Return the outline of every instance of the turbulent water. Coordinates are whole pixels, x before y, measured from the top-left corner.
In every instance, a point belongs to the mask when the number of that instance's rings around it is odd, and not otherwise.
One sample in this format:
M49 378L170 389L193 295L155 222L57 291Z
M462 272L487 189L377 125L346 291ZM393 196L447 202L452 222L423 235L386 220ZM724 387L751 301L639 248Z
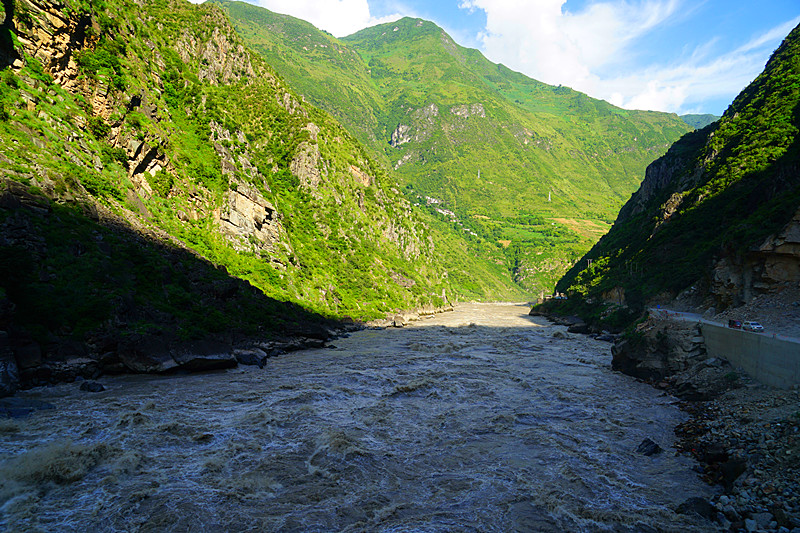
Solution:
M711 493L692 470L692 462L670 449L673 427L684 418L672 398L609 369L609 345L583 336L553 336L564 329L527 316L527 306L472 303L403 329L365 330L334 342L335 347L292 353L268 360L266 368L244 367L224 372L183 376L129 376L101 379L107 391L88 394L73 383L19 393L54 404L55 409L37 411L25 420L0 420L0 529L26 531L501 531L688 531L711 527L700 518L675 514L674 509L687 498ZM636 452L637 445L649 436L666 450L649 458Z

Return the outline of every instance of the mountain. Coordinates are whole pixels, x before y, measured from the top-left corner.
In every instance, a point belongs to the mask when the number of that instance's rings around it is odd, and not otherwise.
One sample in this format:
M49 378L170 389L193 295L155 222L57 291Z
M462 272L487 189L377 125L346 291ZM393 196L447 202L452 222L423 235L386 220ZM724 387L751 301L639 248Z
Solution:
M701 129L706 126L718 120L721 117L711 114L686 114L679 117L691 127L695 129Z
M327 338L332 318L372 319L413 307L433 310L456 298L520 297L504 272L502 252L489 259L479 259L462 232L410 203L388 171L329 114L304 101L258 56L247 48L218 7L171 0L137 2L20 0L4 4L0 41L0 327L0 357L13 353L28 383L50 379L57 361L93 358L87 367L68 366L61 376L95 372L99 368L138 371L197 365L171 353L184 342L289 336ZM117 359L122 353L142 354L157 343L164 358L145 364ZM106 366L99 364L102 354L113 354Z
M636 316L648 303L668 303L673 297L703 310L713 307L717 311L747 302L759 295L769 295L796 287L800 265L800 112L800 27L794 29L770 58L763 72L736 97L719 121L684 136L648 168L641 187L624 206L610 231L558 282L558 290L570 294L570 301L558 303L564 311L582 311L585 315L623 323L625 317Z
M369 28L339 40L300 20L244 3L219 0L244 41L264 58L310 102L328 111L369 148L376 159L392 165L412 202L434 202L485 244L504 246L508 266L517 281L532 291L551 291L556 279L604 233L626 199L638 187L645 167L691 128L675 114L623 110L570 89L546 85L486 59L480 52L457 45L448 34L431 22L409 18Z

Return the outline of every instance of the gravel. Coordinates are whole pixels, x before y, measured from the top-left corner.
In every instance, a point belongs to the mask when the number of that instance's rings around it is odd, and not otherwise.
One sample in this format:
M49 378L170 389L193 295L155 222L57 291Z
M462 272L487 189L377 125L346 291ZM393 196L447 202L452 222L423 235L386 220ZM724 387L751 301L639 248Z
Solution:
M800 390L780 390L760 385L743 376L741 387L723 393L715 399L705 402L687 402L682 405L693 417L676 428L680 451L692 454L703 465L701 474L707 482L721 485L724 492L710 501L717 511L716 520L724 531L778 531L800 533Z

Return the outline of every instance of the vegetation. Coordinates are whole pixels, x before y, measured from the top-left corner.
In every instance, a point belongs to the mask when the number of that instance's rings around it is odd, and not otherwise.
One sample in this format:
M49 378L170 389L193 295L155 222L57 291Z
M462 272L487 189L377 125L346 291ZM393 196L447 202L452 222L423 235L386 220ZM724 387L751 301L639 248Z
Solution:
M531 293L551 292L556 279L597 240L599 232L581 230L592 226L608 228L622 204L638 186L645 167L691 127L674 114L623 110L564 87L548 86L489 61L477 51L458 46L439 26L417 19L406 19L369 28L339 41L305 22L245 3L220 0L241 36L309 101L331 113L380 160L393 166L403 185L412 185L415 195L440 199L438 207L453 212L460 224L471 229L484 241L480 254L490 258L503 241L509 273ZM541 227L560 226L559 235L539 235L536 227L523 230L506 221L531 216L547 220ZM489 220L484 232L475 227L475 220ZM512 270L518 263L526 274L520 275Z
M685 122L691 127L695 129L701 129L710 124L717 121L720 117L715 115L709 114L687 114L680 117Z
M453 298L520 298L520 293L493 259L476 259L475 243L406 200L390 173L327 113L301 101L259 57L246 50L218 7L167 0L153 0L141 6L124 0L106 2L70 2L61 12L79 24L74 51L79 71L70 93L54 81L52 73L22 49L24 68L5 67L0 74L0 172L17 185L7 185L51 214L41 216L17 206L0 206L0 224L4 237L24 219L25 235L3 240L0 294L15 306L14 323L41 340L58 330L84 340L107 328L115 315L130 334L169 330L187 339L223 332L277 335L289 324L348 316L363 320L422 305L438 306ZM241 191L269 214L250 220L251 229L230 230L225 217L235 208ZM16 20L20 36L40 21ZM231 278L239 278L259 289L253 293Z
M762 74L737 97L719 121L685 136L662 158L654 163L643 187L622 210L613 227L558 284L558 290L569 293L571 298L567 303L550 304L573 310L583 307L585 313L598 315L613 308L611 294L623 294L633 316L656 297L671 297L693 286L708 286L712 262L724 256L742 256L789 222L800 204L800 179L797 172L800 122L800 29L796 28L773 55Z

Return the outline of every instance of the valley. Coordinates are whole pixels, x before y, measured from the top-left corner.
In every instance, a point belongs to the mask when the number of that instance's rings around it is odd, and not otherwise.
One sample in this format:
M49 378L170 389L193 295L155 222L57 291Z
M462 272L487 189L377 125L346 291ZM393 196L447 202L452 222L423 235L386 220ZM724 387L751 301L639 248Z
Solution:
M487 60L479 51L458 46L444 30L427 21L409 18L367 29L342 39L335 39L305 22L242 2L220 1L243 40L266 60L309 101L335 116L378 160L390 165L407 195L435 197L480 239L477 249L491 256L498 241L511 241L517 251L505 254L513 280L531 295L551 294L556 281L597 240L599 230L588 235L558 221L563 218L587 219L603 227L611 223L622 204L638 186L646 166L692 127L675 114L620 109L564 87L549 86ZM544 227L521 233L512 220L523 217L540 218ZM544 258L537 253L544 247L551 250ZM515 273L514 268L523 269L527 275Z
M711 356L695 324L666 324L647 309L660 306L720 319L762 312L772 324L796 326L800 272L800 26L791 31L763 69L721 116L625 110L561 85L541 83L462 46L435 23L409 16L338 39L306 22L245 3L214 0L197 5L181 0L3 0L0 29L0 529L268 530L685 531L800 528L797 476L797 394L761 386L719 354Z

